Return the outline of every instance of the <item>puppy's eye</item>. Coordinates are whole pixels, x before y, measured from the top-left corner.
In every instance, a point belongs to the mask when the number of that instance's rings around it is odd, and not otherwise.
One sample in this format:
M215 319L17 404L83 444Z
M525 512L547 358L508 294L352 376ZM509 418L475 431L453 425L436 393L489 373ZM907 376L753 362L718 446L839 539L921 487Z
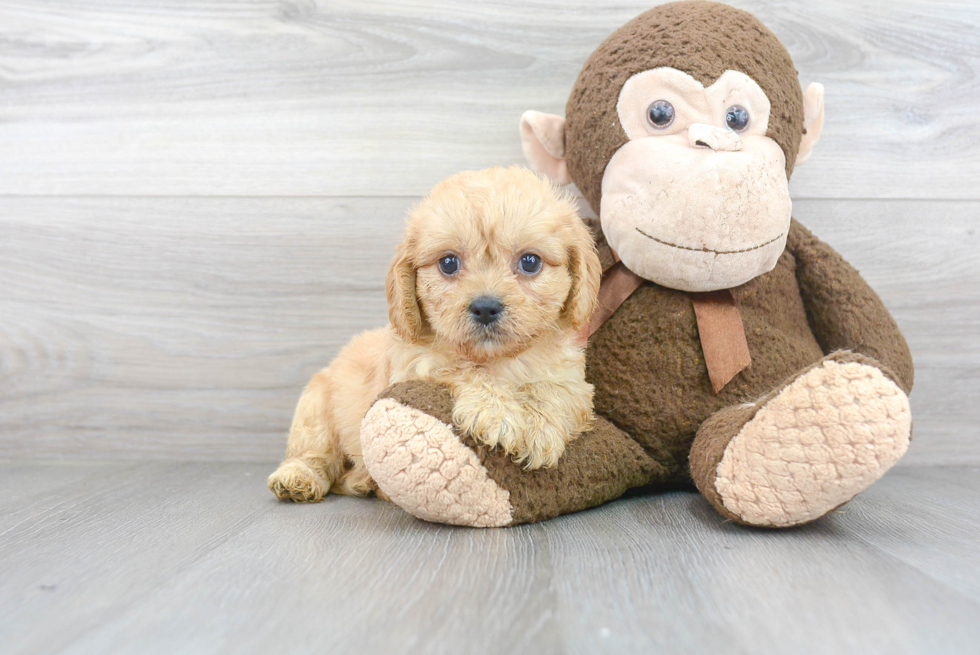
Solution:
M532 275L537 273L541 270L542 264L541 258L537 255L530 253L522 255L519 261L519 268L521 272L528 275Z
M743 107L739 105L733 105L727 109L725 118L727 126L735 132L742 132L747 128L750 119L748 111Z
M652 126L658 129L663 129L671 125L674 120L675 114L675 110L671 103L665 100L657 100L650 105L647 110L647 116L648 120Z
M458 255L446 255L438 260L438 267L442 275L451 276L458 272L460 265L460 261Z

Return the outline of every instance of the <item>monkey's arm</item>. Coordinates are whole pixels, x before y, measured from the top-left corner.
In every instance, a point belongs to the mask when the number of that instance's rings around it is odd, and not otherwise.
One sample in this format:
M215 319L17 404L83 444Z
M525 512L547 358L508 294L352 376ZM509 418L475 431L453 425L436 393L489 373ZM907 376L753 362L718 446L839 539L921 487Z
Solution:
M504 526L537 521L592 507L619 497L628 490L664 480L669 473L626 434L601 417L596 419L593 429L570 442L555 467L526 470L501 448L489 448L467 435L458 436L452 425L454 403L449 388L426 380L399 383L383 392L364 418L360 434L364 461L373 479L392 501L413 515L430 521L478 527Z
M791 224L787 247L796 258L797 278L811 328L825 353L846 349L874 358L897 376L897 382L907 394L912 388L914 375L912 358L906 341L894 320L878 296L853 266L829 246L821 241L794 219Z

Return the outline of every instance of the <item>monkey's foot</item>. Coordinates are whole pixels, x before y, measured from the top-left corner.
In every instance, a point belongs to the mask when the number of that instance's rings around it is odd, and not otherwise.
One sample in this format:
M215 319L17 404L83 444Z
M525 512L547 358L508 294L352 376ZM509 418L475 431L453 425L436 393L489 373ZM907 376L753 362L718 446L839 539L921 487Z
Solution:
M592 507L621 496L627 489L650 483L661 470L634 441L606 421L598 420L595 429L573 441L553 469L525 470L501 449L492 450L468 437L459 438L451 428L452 399L446 388L427 382L407 382L394 387L382 394L363 419L361 441L365 465L378 486L391 500L418 518L436 522L477 527L499 527L541 520Z
M496 527L509 525L513 520L508 491L491 479L474 452L460 441L449 424L416 407L406 398L398 399L389 397L379 399L367 413L362 423L361 438L364 461L372 477L391 500L416 517L430 521L476 527Z
M726 408L710 418L701 426L691 452L692 477L700 490L722 515L742 523L766 527L787 527L813 521L845 503L876 481L905 454L910 440L911 414L907 395L869 358L842 351L829 356L756 404Z

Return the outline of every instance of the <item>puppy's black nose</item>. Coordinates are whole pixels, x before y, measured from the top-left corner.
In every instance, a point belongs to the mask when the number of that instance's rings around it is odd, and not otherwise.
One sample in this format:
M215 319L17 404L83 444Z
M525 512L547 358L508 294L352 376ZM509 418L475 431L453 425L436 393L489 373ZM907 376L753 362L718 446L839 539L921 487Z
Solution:
M489 326L497 321L503 312L504 307L500 300L496 298L488 296L482 296L473 300L469 306L469 310L474 320L479 323L485 326Z

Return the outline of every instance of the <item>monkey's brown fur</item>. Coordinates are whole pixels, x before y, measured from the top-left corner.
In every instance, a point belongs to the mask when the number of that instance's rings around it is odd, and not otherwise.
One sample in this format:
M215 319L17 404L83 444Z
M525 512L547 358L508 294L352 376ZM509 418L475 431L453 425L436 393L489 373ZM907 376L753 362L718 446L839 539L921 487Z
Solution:
M753 362L717 394L712 391L690 294L647 282L628 298L590 340L587 352L587 378L595 387L596 429L571 444L554 470L529 473L462 436L462 446L472 451L471 466L481 466L509 500L506 516L479 525L504 525L539 520L613 500L629 488L694 482L722 516L753 525L783 527L813 521L873 482L906 451L911 420L907 400L913 381L913 365L905 339L878 296L843 258L794 220L776 267L731 290L741 315ZM613 33L586 62L566 107L565 156L569 173L594 209L599 211L604 171L612 156L627 140L617 115L617 98L624 83L634 74L661 67L677 68L708 86L726 70L744 71L765 91L772 105L767 134L785 153L787 177L791 174L803 132L802 94L790 56L772 33L748 13L713 2L677 2L648 11ZM381 396L440 420L449 415L443 391L428 384L392 387ZM449 513L425 512L425 517L458 523ZM460 448L459 441L443 439L440 448ZM375 415L374 433L385 428L383 417ZM420 468L409 472L419 480L428 472ZM799 486L786 491L786 479ZM752 467L756 455L765 466Z

